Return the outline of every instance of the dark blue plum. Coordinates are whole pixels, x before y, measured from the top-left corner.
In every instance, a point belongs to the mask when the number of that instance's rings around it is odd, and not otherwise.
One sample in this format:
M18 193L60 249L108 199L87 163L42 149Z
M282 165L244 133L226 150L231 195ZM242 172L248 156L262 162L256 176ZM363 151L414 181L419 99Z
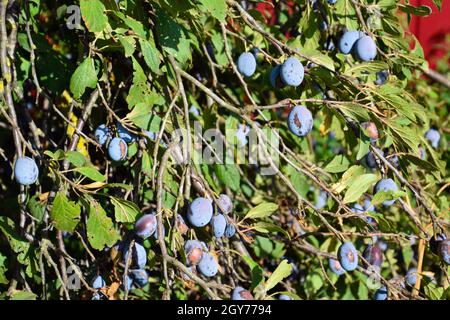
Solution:
M347 271L351 271L355 270L358 265L358 261L359 259L357 251L352 242L345 242L339 247L338 254L339 261L342 267Z
M236 229L234 225L229 223L230 224L227 224L224 235L226 238L230 238L233 237L236 232Z
M37 180L39 174L39 170L37 166L35 161L31 158L25 156L19 157L16 161L14 165L14 175L15 179L19 184L24 185L29 185L34 184Z
M216 275L219 267L217 262L213 256L212 255L208 253L204 253L202 258L197 266L198 271L202 274L207 277L212 277Z
M378 289L375 293L375 297L374 295L375 300L387 300L388 298L388 290L386 286L382 286L382 287Z
M194 200L191 204L188 211L187 217L189 221L193 226L198 227L202 227L208 224L211 220L213 213L213 208L211 200L205 198L199 197Z
M375 41L369 36L365 35L357 40L354 46L355 55L361 60L364 61L370 61L374 60L377 54L377 47Z
M155 214L146 214L139 218L135 224L135 231L136 235L144 239L148 238L149 237L156 232L157 226L157 219Z
M224 235L227 224L227 221L224 215L220 214L218 214L211 219L211 226L215 237L218 238L222 237Z
M393 180L389 178L387 179L383 179L378 182L375 186L375 192L377 193L381 191L382 191L386 192L391 191L395 192L398 191L398 188L394 180ZM392 206L390 205L394 204L395 200L387 200L381 203L385 206Z
M290 57L282 64L280 72L281 79L286 85L295 87L299 86L302 82L304 77L304 67L298 59L294 57Z
M119 122L117 124L117 130L119 137L125 141L126 143L130 143L134 142L137 138L136 135L135 135L128 130Z
M225 194L220 194L219 197L218 201L219 205L219 212L223 213L224 214L228 214L232 212L233 206L232 200Z
M272 87L275 88L283 88L285 85L281 79L280 70L281 72L281 65L276 65L272 70L270 76L270 82Z
M313 118L311 113L305 106L299 105L293 108L290 112L288 119L288 126L291 132L296 135L300 137L304 137L312 130L313 126Z
M330 258L328 262L329 262L329 266L331 270L331 271L339 276L343 275L345 272L345 271L342 267L339 261L334 259L332 259Z
M132 251L133 253L131 258L132 260L131 264L132 266L136 266L140 269L143 269L145 266L147 262L147 253L144 247L140 244L136 242L135 243ZM124 263L125 265L128 259L129 253L128 251L129 247L127 244L124 249Z
M246 77L250 77L255 73L256 69L256 61L255 57L252 53L248 52L245 52L240 55L237 62L237 68L240 73Z
M111 138L111 130L104 124L102 124L96 128L94 135L96 140L99 144L103 146L107 141L107 140Z
M376 244L374 245L368 245L365 250L363 254L364 259L369 263L369 265L380 267L381 267L383 260L383 256L381 248Z
M447 240L443 240L439 245L439 253L442 259L447 265L450 264L450 241L448 238Z
M254 300L254 298L250 291L247 290L239 286L238 286L234 288L231 295L231 300Z
M349 54L353 49L354 45L356 42L363 34L362 32L355 30L352 30L345 32L342 36L339 41L339 49L341 53L345 54Z
M142 269L133 269L129 271L134 283L135 283L140 287L141 287L145 286L148 282L148 275L146 270Z
M92 283L92 288L97 289L98 289L102 288L106 286L106 283L104 279L99 275L96 277L95 277Z
M376 73L377 78L374 83L377 85L381 85L385 83L386 83L387 80L389 76L389 74L388 70L384 70Z
M123 139L116 137L110 141L108 148L108 153L110 157L113 161L121 161L125 159L127 155L128 149L128 147L126 143Z
M410 268L407 273L406 276L406 283L411 286L414 286L417 281L417 269L415 268Z

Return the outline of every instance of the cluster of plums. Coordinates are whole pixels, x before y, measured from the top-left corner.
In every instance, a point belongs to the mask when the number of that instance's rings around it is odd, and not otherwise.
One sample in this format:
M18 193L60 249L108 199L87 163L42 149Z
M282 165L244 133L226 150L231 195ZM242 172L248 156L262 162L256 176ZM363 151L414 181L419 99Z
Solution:
M128 150L128 144L136 141L137 137L126 129L121 123L117 123L117 136L114 137L112 131L109 127L104 124L99 125L96 129L94 133L95 138L98 143L102 146L107 145L108 154L113 161L122 161L126 159Z
M363 61L370 61L374 60L377 54L377 47L375 41L369 36L365 34L361 31L355 30L350 30L345 32L340 39L338 45L340 52L346 55L351 53L357 58Z

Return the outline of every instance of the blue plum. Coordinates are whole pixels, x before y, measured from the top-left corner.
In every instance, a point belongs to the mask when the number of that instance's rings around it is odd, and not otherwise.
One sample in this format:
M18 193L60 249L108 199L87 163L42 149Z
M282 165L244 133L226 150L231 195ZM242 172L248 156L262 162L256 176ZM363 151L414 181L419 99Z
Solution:
M123 139L116 137L110 141L108 148L108 153L110 157L113 161L121 161L125 159L127 155L128 149L128 147L126 143Z
M439 245L439 253L443 261L448 265L450 264L450 240L448 239L441 241Z
M224 235L225 235L226 238L230 238L233 237L236 232L236 229L234 225L229 223L230 224L227 224Z
M117 130L119 137L125 141L127 143L131 143L135 141L137 137L123 126L119 121L117 124Z
M398 189L398 188L394 180L393 180L389 178L387 179L383 179L378 182L375 186L375 192L377 193L381 191L387 192L390 191L396 192ZM393 204L394 204L395 200L387 200L381 203L385 206L389 206Z
M375 293L375 300L387 300L388 298L388 290L386 286L382 286L382 287L378 289Z
M219 197L218 201L219 205L219 212L223 213L224 214L228 214L232 212L233 206L232 200L225 194L220 194Z
M141 287L145 286L148 282L148 275L146 270L144 269L131 269L130 272L130 274L132 278L134 283L135 283L140 287Z
M224 235L227 224L227 221L224 215L220 214L218 214L211 219L211 226L215 237L218 238L222 237Z
M187 267L188 266L198 265L202 258L205 251L205 245L203 245L200 241L196 240L187 240L184 247L186 258Z
M345 272L345 271L342 267L339 261L334 259L330 258L328 262L329 262L329 266L332 272L338 275L339 276L343 275Z
M377 157L375 153L371 151L370 150L366 156L366 164L371 168L377 168ZM378 152L382 154L384 157L384 152L381 150L377 148L376 148Z
M238 286L233 289L231 297L231 300L254 300L253 296L250 291L247 290L239 286Z
M316 199L316 201L314 207L319 210L323 209L325 206L327 202L327 195L326 191L322 190L319 193L319 194Z
M431 146L434 148L438 148L438 146L440 139L440 134L437 130L433 129L429 129L425 134L425 138L431 142Z
M385 83L386 83L387 80L389 76L389 74L388 70L384 70L376 73L377 78L374 83L377 85L381 85Z
M98 126L94 133L95 138L98 143L103 146L107 141L107 140L111 138L111 130L104 124L102 124Z
M372 205L370 200L366 199L365 199L363 203L363 207L365 211L372 212L376 211L375 210L375 209L374 205Z
M368 245L364 251L363 256L365 260L369 263L369 265L380 267L383 261L383 256L381 248L376 244L374 245Z
M356 42L363 34L362 32L355 30L351 30L345 32L340 39L339 42L338 46L341 53L345 54L349 54L353 49L354 45Z
M104 279L99 275L96 277L95 277L92 283L92 288L97 289L98 289L102 288L106 286L106 283Z
M375 41L369 36L365 35L357 40L355 44L355 49L354 47L355 54L360 60L365 61L371 61L376 58L377 52L377 47Z
M346 271L351 271L355 270L358 265L358 259L359 261L358 253L353 243L349 242L345 242L339 247L338 252L338 258L341 265Z
M289 296L284 294L280 294L278 298L279 300L283 300L287 301L289 300L293 300L293 298Z
M194 200L191 204L188 211L187 217L189 221L193 226L198 227L202 227L208 224L211 219L213 214L213 210L212 201L203 197L199 197Z
M136 242L135 242L133 247L131 259L132 259L131 264L132 265L136 265L139 269L143 269L145 266L147 262L147 253L144 247L140 244ZM129 256L129 247L127 244L124 249L124 263L125 265L127 261Z
M336 4L337 0L328 0L326 1L330 4Z
M446 240L446 238L445 234L440 233L435 235L430 239L429 245L430 243L430 249L434 254L438 255L439 253L439 246L442 241Z
M216 275L219 267L217 262L215 258L209 253L204 253L202 258L197 266L198 271L202 274L207 277L212 277Z
M248 52L245 52L240 55L237 62L237 68L240 73L246 77L250 77L255 73L256 69L256 61L255 57L252 53Z
M272 87L275 88L283 88L285 85L281 79L280 70L281 72L281 65L276 65L272 70L270 74L270 82Z
M299 86L302 82L304 77L304 67L298 59L294 57L289 57L282 65L280 71L280 75L281 79L286 85L295 87Z
M407 271L406 278L406 283L411 286L414 286L417 281L417 269L415 268L411 268Z
M305 106L299 105L293 108L290 112L288 119L288 126L291 132L296 135L300 137L304 137L312 130L313 124L313 118L311 113Z
M34 159L24 156L17 159L14 165L14 175L15 179L19 184L24 185L29 185L34 184L37 180L39 174L39 170Z
M153 234L155 233L157 226L157 220L156 215L152 213L153 214L146 214L144 215L136 221L135 226L135 231L136 235L144 239L148 238L149 237Z
M350 210L354 213L364 213L365 211L365 209L359 204L357 203L356 202Z

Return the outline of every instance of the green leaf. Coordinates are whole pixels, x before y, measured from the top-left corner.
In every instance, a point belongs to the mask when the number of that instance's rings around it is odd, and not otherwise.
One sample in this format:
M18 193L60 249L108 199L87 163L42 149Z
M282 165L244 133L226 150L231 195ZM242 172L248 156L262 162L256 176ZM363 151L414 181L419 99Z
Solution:
M355 179L351 185L349 187L344 197L343 202L345 203L349 203L357 201L369 188L371 186L378 180L377 176L374 174L363 174Z
M87 87L94 89L96 87L98 79L97 78L97 74L94 65L94 61L92 58L88 57L79 65L73 74L70 80L70 89L73 94L75 98L80 98L84 93Z
M81 210L80 205L72 201L69 201L64 192L58 192L54 200L52 208L50 214L54 222L55 226L58 230L64 231L73 232L78 223L80 219Z
M115 218L117 222L119 222L130 223L135 221L136 217L140 212L139 208L132 202L123 199L112 197L110 202L114 205L115 211Z
M152 104L148 104L143 102L135 105L135 106L131 112L127 114L126 118L130 120L137 126L145 130L153 132L159 132L162 120L159 116L151 112L152 108Z
M223 185L227 186L234 191L238 191L240 188L240 174L235 164L216 164L214 168L217 176L220 181Z
M356 158L356 160L359 160L363 158L369 151L370 143L370 139L365 138L367 137L362 136L359 140L358 148L358 152Z
M99 203L92 199L90 202L89 211L89 217L87 221L87 233L89 242L94 249L99 250L103 250L105 246L112 247L120 238L120 234L115 228L113 223Z
M227 11L227 7L226 0L200 0L200 2L204 8L209 13L215 18L221 22L225 22L226 15Z
M350 163L348 159L343 155L337 155L337 156L333 158L333 160L329 163L327 165L324 169L326 171L332 173L337 173L345 171L348 169Z
M3 256L0 252L0 284L8 284L9 281L7 279L5 274L7 271L7 265L6 256Z
M31 292L27 291L15 291L11 296L10 300L36 300L37 296L37 295Z
M80 0L80 7L82 16L85 23L89 31L94 32L99 32L103 31L106 27L108 23L108 19L105 11L105 7L103 3L99 0Z
M76 171L87 177L92 180L98 182L102 182L106 180L106 177L102 174L93 166L87 166L83 167L75 168L74 171Z
M285 278L287 277L291 274L292 270L292 265L287 261L289 260L283 260L265 283L265 290L268 291L274 287Z
M159 52L156 48L153 42L151 42L147 40L140 39L139 41L145 61L148 66L154 73L158 73L159 71L159 65L160 61L159 56Z
M339 193L346 189L350 184L352 184L355 179L361 175L364 174L365 170L363 166L357 165L353 165L355 166L350 167L342 176L341 180L337 183L333 185L332 189L337 192Z
M30 251L30 243L21 237L17 231L13 220L8 217L4 216L0 216L0 229L6 237L7 240L12 250L16 255L18 262L23 265L30 265L29 249Z
M253 208L249 210L244 219L257 219L267 217L269 216L278 209L278 205L274 203L266 202L260 204Z
M70 163L76 167L80 167L84 165L87 161L83 154L77 151L70 151L65 154L65 157Z

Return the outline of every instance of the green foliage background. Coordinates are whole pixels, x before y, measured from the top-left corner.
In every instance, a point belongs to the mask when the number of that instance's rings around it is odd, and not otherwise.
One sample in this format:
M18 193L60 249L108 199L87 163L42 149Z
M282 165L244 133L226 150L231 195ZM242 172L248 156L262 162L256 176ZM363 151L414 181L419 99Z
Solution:
M108 286L101 290L111 299L177 299L214 298L229 299L231 289L238 284L250 290L257 299L272 299L282 292L296 299L372 299L375 289L367 286L370 273L361 263L359 269L339 277L329 271L328 262L342 241L353 241L360 253L376 236L388 244L381 270L381 283L388 285L391 299L410 299L413 289L401 285L407 270L423 261L421 286L414 299L449 299L448 266L429 250L429 240L437 233L449 231L448 123L449 88L422 76L428 69L420 43L404 29L412 15L428 16L430 9L392 0L338 0L335 6L319 0L319 11L307 0L295 0L292 14L284 1L276 1L277 24L269 26L250 0L246 11L238 1L228 0L83 0L77 1L25 0L2 2L2 61L0 165L0 291L2 299L90 299L93 292L90 281L97 273L103 276ZM273 176L264 176L254 166L242 164L184 165L164 160L165 148L147 138L144 131L159 132L166 143L174 129L192 127L195 120L205 128L217 128L223 132L244 123L259 133L277 129L281 138L280 172ZM164 240L168 256L184 264L183 244L189 237L206 241L222 266L218 276L200 281L186 281L181 266L169 259L169 276L165 279L161 243L152 238L143 242L148 251L149 284L126 293L121 286L125 267L114 244L130 239L135 220L152 209L163 219L166 231ZM229 217L240 231L235 238L216 240L208 229L191 229L183 236L174 225L177 212L184 216L189 202L202 194L214 199L222 192L233 198L234 210ZM118 121L140 138L129 145L127 161L121 164L111 163L105 150L95 142L93 132L100 123L115 126ZM375 61L364 63L325 47L332 40L336 45L344 28L364 30L375 39L379 50ZM291 55L298 57L306 68L305 80L299 88L272 89L269 80L271 69ZM21 188L13 179L12 167L19 151L35 158L41 171L37 185ZM296 104L305 104L314 115L314 130L306 138L297 138L287 129L287 111ZM360 124L374 121L381 136L375 145L385 151L380 168L370 170L363 161L371 146ZM241 52L259 47L257 74L244 80L237 74L234 62ZM378 222L375 227L351 211L354 202L360 202L370 198L378 211L367 213ZM384 176L392 177L402 190L394 194L374 193L374 184ZM80 290L69 290L63 285L69 265L83 277ZM75 30L67 27L70 5L80 6L82 22ZM442 133L438 149L433 149L423 135L432 125ZM329 193L326 207L316 210L314 205L322 189ZM384 85L374 85L377 71L389 70L389 79ZM390 196L398 199L393 206L383 207L379 204ZM439 66L439 73L450 76L447 62ZM318 24L326 19L330 28L322 32ZM187 113L192 105L201 111L199 116ZM395 154L400 162L396 170L390 162Z

